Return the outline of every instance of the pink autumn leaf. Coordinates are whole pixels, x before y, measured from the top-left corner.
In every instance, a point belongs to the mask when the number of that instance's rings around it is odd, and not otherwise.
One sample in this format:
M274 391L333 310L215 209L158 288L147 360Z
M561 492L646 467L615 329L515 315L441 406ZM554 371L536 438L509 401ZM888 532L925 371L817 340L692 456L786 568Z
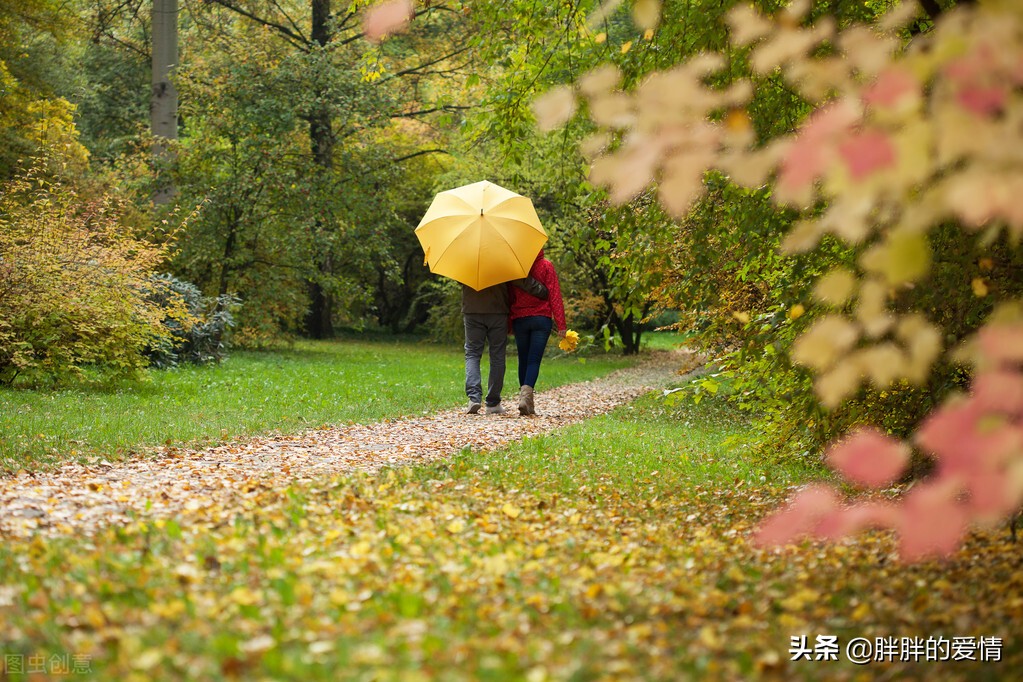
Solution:
M824 106L813 113L799 131L799 138L819 143L836 137L850 130L860 119L860 112L853 102L846 100L841 100Z
M826 170L830 161L830 148L834 140L851 129L858 121L861 115L859 109L849 100L841 100L825 106L811 114L807 121L802 126L782 159L778 184L782 190L797 192L816 181Z
M870 528L886 528L893 527L897 522L898 517L895 507L889 503L873 502L868 502L855 505L829 513L821 519L814 530L814 535L820 539L833 540L838 540Z
M978 116L989 117L999 113L1004 109L1008 96L1006 88L999 86L984 86L969 84L961 88L957 91L956 99L963 108Z
M939 471L948 474L967 474L977 468L984 459L1003 450L1003 436L986 424L991 415L980 407L975 399L958 401L947 404L930 414L916 433L915 440L924 449L937 457Z
M909 70L895 66L891 66L882 71L875 82L864 91L863 98L866 104L885 107L893 107L905 98L916 96L919 92L919 81Z
M767 518L760 526L754 539L755 544L764 547L783 545L812 532L821 520L838 509L839 499L835 490L828 486L816 484L808 486L800 491L782 508Z
M968 84L974 82L983 75L996 73L1000 70L999 65L999 59L996 48L989 44L979 44L971 52L950 61L943 67L942 71L945 77L958 84Z
M898 478L908 462L910 453L906 445L872 428L864 428L855 432L848 438L831 447L826 456L827 463L847 479L857 484L869 487L879 487L890 484Z
M798 191L815 182L827 168L827 157L823 148L818 142L810 139L797 139L788 151L782 161L779 177L779 184L784 190Z
M366 38L373 42L378 42L387 36L405 29L414 14L414 7L411 0L393 0L376 5L368 10L363 21L363 30Z
M1023 374L1017 371L1001 370L981 372L975 378L972 385L972 391L979 407L985 411L1023 417Z
M985 326L978 333L978 340L980 349L986 357L996 362L1023 363L1023 323L1007 324L1002 323Z
M913 489L904 497L897 527L900 537L900 559L907 562L917 561L929 557L947 557L958 549L967 528L967 515L961 504L956 500L956 487L942 484L923 484Z
M1018 494L1014 493L1004 470L1000 468L978 472L970 478L967 484L969 492L969 506L974 516L982 520L991 521L999 519L1016 511L1021 501Z
M839 145L839 152L845 161L853 180L860 180L883 168L891 167L895 162L895 148L887 135L877 130L866 130L849 137Z

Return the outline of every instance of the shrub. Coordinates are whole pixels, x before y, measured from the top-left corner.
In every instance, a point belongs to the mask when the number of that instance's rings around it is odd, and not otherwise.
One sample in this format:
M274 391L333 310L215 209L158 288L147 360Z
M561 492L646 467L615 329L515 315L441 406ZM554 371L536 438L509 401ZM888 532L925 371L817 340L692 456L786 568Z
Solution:
M165 249L138 238L125 228L120 218L125 209L107 192L83 198L74 186L46 174L44 161L23 172L5 185L0 199L0 383L11 384L18 376L53 382L85 379L87 367L100 379L137 378L148 364L143 351L164 342L171 333L162 320L184 314L173 300L162 306L144 294L153 272L165 255Z
M148 300L165 309L175 309L180 306L184 306L185 316L168 315L162 323L169 333L146 352L151 364L159 368L172 367L182 362L199 365L220 362L224 357L226 349L225 335L234 322L233 311L239 306L239 299L231 294L214 297L205 296L195 284L178 279L168 273L152 277L147 292Z

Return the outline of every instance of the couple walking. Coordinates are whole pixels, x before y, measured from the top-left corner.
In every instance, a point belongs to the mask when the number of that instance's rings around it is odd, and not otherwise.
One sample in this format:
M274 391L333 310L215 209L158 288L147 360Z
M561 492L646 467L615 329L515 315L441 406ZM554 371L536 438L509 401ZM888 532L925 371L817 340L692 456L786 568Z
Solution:
M463 284L462 309L465 332L465 389L469 402L468 414L477 414L484 402L480 364L485 343L489 345L490 366L485 404L485 414L502 414L507 410L500 404L504 380L507 338L510 326L515 338L518 355L518 372L519 386L518 409L521 416L534 414L534 389L548 339L555 326L559 337L564 337L567 328L562 297L556 271L541 249L526 278L477 290Z

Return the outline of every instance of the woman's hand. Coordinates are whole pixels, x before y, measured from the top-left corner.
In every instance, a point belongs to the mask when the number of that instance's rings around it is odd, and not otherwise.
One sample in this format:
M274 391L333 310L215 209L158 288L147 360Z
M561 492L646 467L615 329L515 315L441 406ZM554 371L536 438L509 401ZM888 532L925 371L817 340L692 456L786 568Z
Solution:
M566 334L566 330L559 330L558 329L557 334L559 338L565 338Z

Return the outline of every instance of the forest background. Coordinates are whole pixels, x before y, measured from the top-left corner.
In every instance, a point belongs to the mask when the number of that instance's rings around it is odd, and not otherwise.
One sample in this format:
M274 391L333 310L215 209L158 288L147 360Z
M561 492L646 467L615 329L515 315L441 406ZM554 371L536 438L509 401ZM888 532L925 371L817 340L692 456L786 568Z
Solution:
M719 89L756 74L757 86L740 122L760 147L795 131L821 102L791 86L781 69L757 75L727 20L731 2L416 2L408 29L379 42L365 39L362 20L369 3L332 0L16 0L0 9L0 382L34 386L143 376L147 367L218 358L228 327L232 344L259 348L300 337L327 338L351 329L459 337L458 285L429 275L412 231L436 191L485 178L531 197L551 237L548 251L560 270L572 326L590 332L593 341L636 353L644 330L664 326L680 332L679 341L714 358L713 371L689 390L728 394L761 423L762 447L776 458L815 456L826 442L860 424L872 424L897 437L907 437L947 396L969 385L970 370L950 354L936 359L925 379L859 384L840 404L821 405L812 370L788 356L797 338L829 313L812 294L820 276L858 263L870 245L826 235L814 251L783 254L784 237L807 216L825 213L826 199L802 209L775 203L772 182L747 189L718 169L702 175L706 193L681 213L659 202L654 185L621 197L591 179L594 137L610 114L593 104L553 132L538 131L533 104L547 90L579 82L601 65L615 65L622 92L707 51L727 54L727 65L705 81ZM1010 231L978 234L949 219L928 234L920 282L887 291L885 306L929 311L941 328L940 346L952 350L982 327L1000 301L1017 299L1023 287L1020 248ZM873 23L900 2L873 0L861 3L807 2L792 21L808 27L830 21L839 31ZM902 47L911 46L956 5L929 0L907 15L898 35ZM784 3L753 3L765 14L778 14ZM174 54L173 64L154 67L154 54ZM602 148L612 149L626 138L620 130ZM921 457L916 474L931 466Z

